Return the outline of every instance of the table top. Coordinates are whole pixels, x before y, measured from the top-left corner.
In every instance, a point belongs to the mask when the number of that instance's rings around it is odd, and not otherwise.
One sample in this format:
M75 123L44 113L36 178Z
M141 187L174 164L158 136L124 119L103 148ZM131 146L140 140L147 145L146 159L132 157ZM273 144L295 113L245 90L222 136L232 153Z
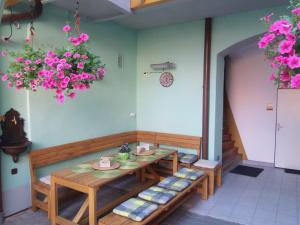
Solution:
M172 149L158 148L160 149L154 149L155 153L149 156L137 156L131 160L125 160L127 161L119 160L117 157L118 154L111 155L113 154L106 155L112 157L116 157L114 160L118 160L121 164L121 167L117 169L105 171L100 171L92 169L92 164L96 162L97 160L88 161L70 168L64 169L59 170L52 173L51 176L54 176L58 178L84 186L89 187L98 187L113 181L121 177L131 173L137 170L150 165L158 161L167 156L178 152L176 150Z

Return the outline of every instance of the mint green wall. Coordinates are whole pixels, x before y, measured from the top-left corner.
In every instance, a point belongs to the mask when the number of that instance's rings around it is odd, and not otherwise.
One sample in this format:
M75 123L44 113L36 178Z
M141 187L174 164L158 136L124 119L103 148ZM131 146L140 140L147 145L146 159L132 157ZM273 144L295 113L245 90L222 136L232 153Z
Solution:
M108 72L105 80L96 82L91 90L79 94L78 98L63 105L57 105L51 94L40 89L37 93L9 90L1 83L0 90L0 114L12 107L16 108L26 120L26 129L30 138L34 141L34 149L45 147L117 132L139 129L194 135L202 135L202 97L203 65L204 20L143 30L137 32L109 22L98 24L83 22L82 29L90 34L92 39L91 46L94 52L102 56L103 61L107 64ZM214 18L213 23L210 102L210 125L209 158L216 159L221 156L223 92L223 57L224 51L234 44L264 31L264 26L259 22L259 18L272 11L278 12L284 12L285 6L274 10L269 9L240 13L232 15ZM60 31L66 20L66 11L47 5L42 16L35 24L37 31L37 39L39 44L45 43L57 46L63 45L63 35ZM24 155L18 164L13 164L11 158L2 154L2 175L4 191L9 191L20 186L29 185L28 162ZM172 70L175 80L173 86L164 89L159 82L159 74L143 75L145 71L151 71L150 64L171 61L177 64L177 68ZM10 44L1 44L0 48L18 49L25 36L26 24L22 24L22 30L14 30L14 42ZM116 66L118 53L124 55L124 68L120 69ZM8 61L0 58L0 70L6 69ZM9 171L14 167L19 168L19 174L11 176ZM0 31L2 35L8 33L8 26L1 26ZM128 116L130 112L137 112L136 120ZM40 173L48 174L54 167L50 167ZM68 164L77 163L76 159Z
M1 81L0 90L0 113L5 113L11 106L20 111L26 122L26 129L29 137L34 143L34 149L105 135L113 133L134 130L136 129L136 121L128 115L131 112L135 112L136 108L136 49L137 35L135 31L110 22L95 24L83 21L81 27L83 32L88 32L91 38L90 47L92 51L102 57L103 62L107 64L107 75L103 81L97 81L89 91L79 93L77 99L68 101L63 105L57 104L52 93L47 92L42 89L35 93L22 91L18 91L7 89ZM46 5L43 16L35 22L37 44L48 44L54 46L60 46L64 45L64 35L61 29L66 20L66 12L51 5ZM29 177L27 157L23 156L18 164L14 164L10 157L2 154L2 170L3 188L4 192L20 186L29 184ZM25 38L27 24L22 24L22 30L14 30L13 43L9 44L1 45L1 49L19 49L20 45L15 43L22 43ZM124 58L124 67L119 69L117 65L117 58L118 54L122 54ZM6 59L1 58L0 70L5 70L8 64ZM7 34L10 28L6 25L1 25L1 34ZM15 176L10 175L10 170L15 167L19 169L19 173Z
M137 128L140 130L157 131L201 136L202 130L202 77L203 67L204 21L199 21L143 30L138 33L138 49L137 72ZM176 69L171 71L174 76L174 82L172 86L168 88L162 87L159 82L160 74L152 74L148 76L143 75L145 71L152 71L149 64L156 63L160 63L170 61L176 63Z
M286 13L286 6L273 8L240 13L221 17L213 18L212 52L211 65L211 75L210 98L210 116L209 149L209 158L214 159L221 158L222 150L222 132L223 102L223 91L224 69L223 59L225 51L233 45L246 39L257 35L264 32L266 28L260 21L259 19L273 11L277 15L281 15Z

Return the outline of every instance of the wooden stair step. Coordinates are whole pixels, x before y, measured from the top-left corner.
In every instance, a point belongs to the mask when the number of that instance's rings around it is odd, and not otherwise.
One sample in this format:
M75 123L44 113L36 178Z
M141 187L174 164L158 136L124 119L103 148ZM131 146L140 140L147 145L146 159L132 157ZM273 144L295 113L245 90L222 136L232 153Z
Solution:
M227 141L231 140L231 134L223 134L223 141Z
M231 141L226 141L222 143L222 147L223 151L227 149L230 149L234 147L234 141L230 140Z
M233 157L238 154L238 149L234 147L230 149L224 152L223 151L222 157L223 161L228 158L233 156Z
M224 170L228 170L239 164L242 158L240 154L238 154L233 157L229 158L224 161L223 162L222 169Z

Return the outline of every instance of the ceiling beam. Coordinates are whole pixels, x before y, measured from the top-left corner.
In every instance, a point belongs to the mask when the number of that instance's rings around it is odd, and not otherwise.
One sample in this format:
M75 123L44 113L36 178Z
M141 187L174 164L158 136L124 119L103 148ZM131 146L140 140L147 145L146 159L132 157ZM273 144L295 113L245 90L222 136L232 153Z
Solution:
M134 10L141 8L143 8L147 7L161 4L171 1L172 0L131 0L131 9Z

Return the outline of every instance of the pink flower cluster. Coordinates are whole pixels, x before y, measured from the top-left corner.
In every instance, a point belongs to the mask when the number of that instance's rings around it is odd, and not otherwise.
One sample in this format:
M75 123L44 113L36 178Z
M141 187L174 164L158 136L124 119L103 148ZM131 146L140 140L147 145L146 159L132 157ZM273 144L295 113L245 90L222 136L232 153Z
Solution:
M300 56L299 47L296 42L299 40L300 26L300 7L298 8L294 8L291 12L293 16L287 17L283 17L286 19L281 19L274 22L270 24L270 18L273 14L264 17L264 20L269 26L268 32L264 34L258 43L258 47L265 50L265 56L270 60L271 68L277 69L277 73L273 73L270 77L270 80L273 80L280 84L284 84L285 88L287 86L293 88L300 88Z
M18 70L14 73L2 74L2 81L6 81L9 88L15 87L18 89L28 89L36 91L39 86L47 90L54 90L56 100L60 103L64 103L67 96L72 99L76 97L76 91L83 91L89 89L91 83L96 80L102 80L106 72L105 67L101 65L99 60L97 61L94 55L86 50L84 44L88 41L89 37L87 34L81 33L77 38L73 37L67 38L73 47L66 49L61 49L57 51L52 51L44 52L43 57L37 58L32 57L28 59L22 55L17 56L13 65L17 65ZM68 24L62 28L64 32L68 32L72 29ZM1 56L7 56L6 52L1 52Z

